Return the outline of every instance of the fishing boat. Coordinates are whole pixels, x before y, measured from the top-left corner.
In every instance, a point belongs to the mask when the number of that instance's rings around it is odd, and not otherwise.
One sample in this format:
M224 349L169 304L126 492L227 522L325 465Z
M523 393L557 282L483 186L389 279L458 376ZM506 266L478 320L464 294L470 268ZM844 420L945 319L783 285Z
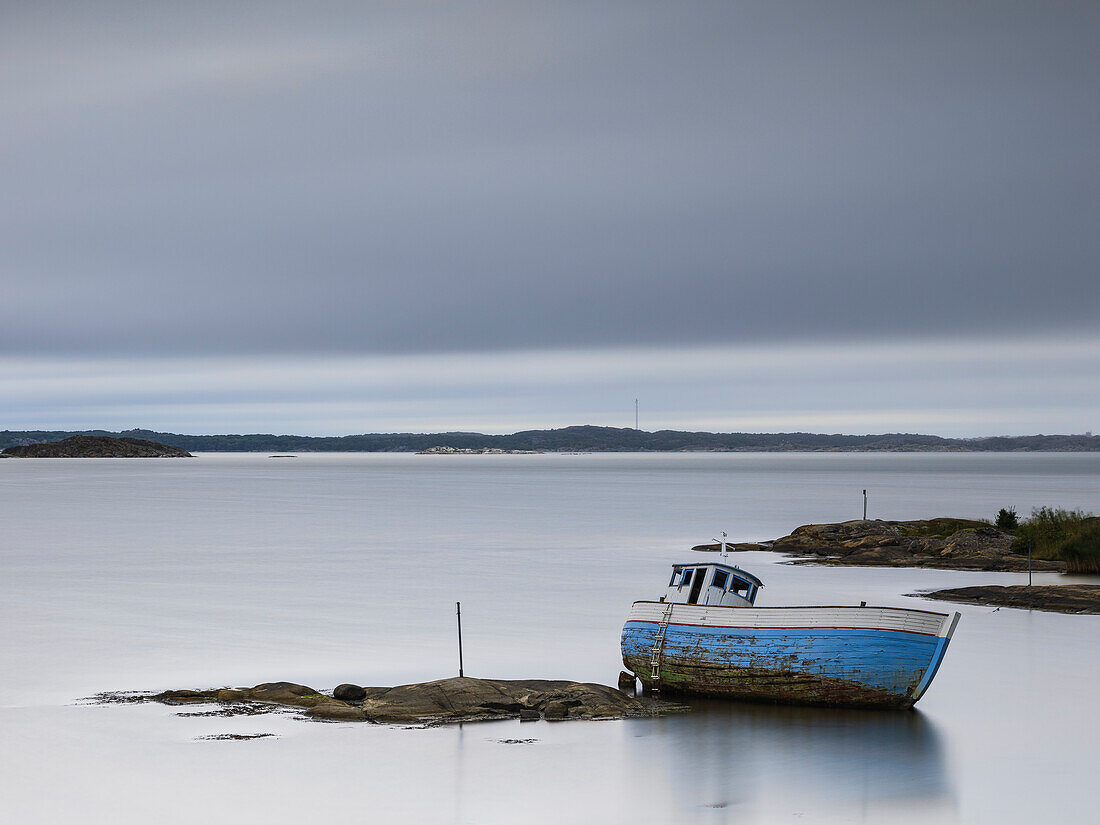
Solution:
M666 592L658 601L635 601L622 630L621 645L624 666L639 679L645 690L768 702L910 709L928 689L941 663L960 616L910 608L859 606L758 607L754 604L763 584L755 575L728 563L723 541L721 562L675 564Z

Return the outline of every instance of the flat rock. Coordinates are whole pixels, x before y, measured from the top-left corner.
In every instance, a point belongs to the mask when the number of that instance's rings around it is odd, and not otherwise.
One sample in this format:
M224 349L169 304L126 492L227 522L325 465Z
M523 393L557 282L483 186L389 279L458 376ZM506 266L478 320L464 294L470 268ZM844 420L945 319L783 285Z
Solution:
M727 542L726 546L727 552L742 552L771 549L768 545L763 543L741 542ZM721 552L721 546L718 542L709 544L703 544L692 547L692 550L698 552Z
M298 707L311 707L319 703L335 700L307 686L287 682L263 683L248 689L170 690L151 696L151 700L173 705L218 702L226 703L241 702L265 703Z
M1041 610L1054 612L1096 614L1100 612L1100 585L1019 585L1005 586L989 585L947 589L926 593L911 594L919 597L958 602Z
M409 721L428 719L455 721L472 718L517 717L525 711L539 712L547 718L597 719L652 715L652 707L614 688L598 684L543 680L494 680L456 677L432 682L385 688L367 688L367 697L362 704L364 712L371 718L380 721Z
M263 683L244 692L245 700L304 707L312 707L320 703L334 701L331 697L327 696L312 688L302 685L287 682Z
M335 699L330 701L318 703L305 712L306 716L315 719L334 721L366 721L368 717L361 708Z

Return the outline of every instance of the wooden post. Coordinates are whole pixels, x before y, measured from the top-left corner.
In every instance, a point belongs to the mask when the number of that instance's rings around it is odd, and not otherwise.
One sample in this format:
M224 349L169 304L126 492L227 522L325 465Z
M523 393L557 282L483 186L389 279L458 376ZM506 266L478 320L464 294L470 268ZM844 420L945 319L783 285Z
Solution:
M459 676L464 677L463 666L462 639L461 620L461 609L460 602L456 602L456 610L458 633L459 668Z

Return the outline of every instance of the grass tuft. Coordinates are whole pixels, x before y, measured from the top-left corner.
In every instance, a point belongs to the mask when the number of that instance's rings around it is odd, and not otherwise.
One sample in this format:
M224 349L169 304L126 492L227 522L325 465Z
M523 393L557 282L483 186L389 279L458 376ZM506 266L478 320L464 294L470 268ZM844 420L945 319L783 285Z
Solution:
M901 529L902 535L928 538L932 537L945 539L958 532L968 530L972 530L991 526L989 522L966 519L948 518L941 517L927 520L918 526L906 527Z
M1066 540L1060 547L1061 556L1066 561L1068 573L1100 574L1100 519L1093 518L1091 524L1087 525L1077 533Z

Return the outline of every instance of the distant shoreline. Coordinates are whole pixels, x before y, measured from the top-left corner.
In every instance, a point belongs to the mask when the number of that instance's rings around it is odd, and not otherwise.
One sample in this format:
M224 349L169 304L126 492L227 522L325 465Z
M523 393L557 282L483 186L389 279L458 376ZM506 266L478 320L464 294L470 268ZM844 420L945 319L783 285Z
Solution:
M456 451L487 451L561 453L669 452L914 453L1100 452L1100 437L1090 434L1070 435L1001 436L961 439L930 435L897 433L870 435L795 433L718 433L663 430L654 432L625 428L577 426L558 429L522 431L501 436L467 432L429 433L380 433L327 437L263 434L190 435L138 429L118 432L101 430L69 431L44 430L0 431L0 448L55 442L75 436L101 436L147 440L193 452L313 453L326 452L390 452L415 453L438 447Z

